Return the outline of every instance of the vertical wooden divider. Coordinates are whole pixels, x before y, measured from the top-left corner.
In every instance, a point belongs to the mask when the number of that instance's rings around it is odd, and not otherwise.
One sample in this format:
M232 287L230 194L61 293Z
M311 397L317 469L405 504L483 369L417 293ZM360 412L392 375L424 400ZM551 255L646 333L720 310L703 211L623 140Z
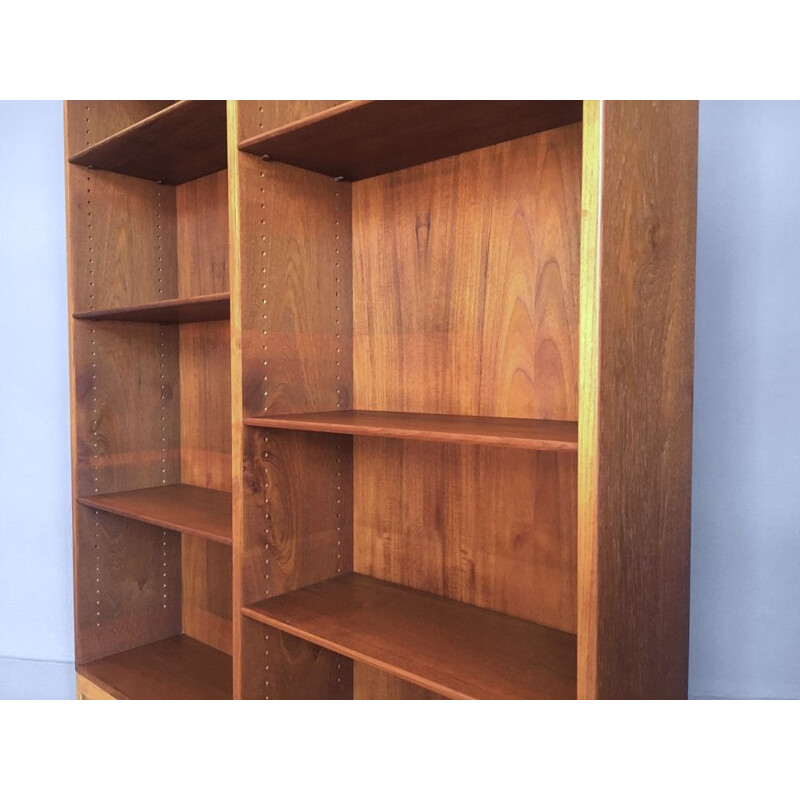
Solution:
M227 100L228 189L229 241L228 269L230 293L231 442L232 452L232 600L233 699L243 699L242 678L242 553L244 537L243 524L243 489L242 360L241 304L242 298L241 263L241 221L240 206L239 161L242 156L238 150L238 101Z

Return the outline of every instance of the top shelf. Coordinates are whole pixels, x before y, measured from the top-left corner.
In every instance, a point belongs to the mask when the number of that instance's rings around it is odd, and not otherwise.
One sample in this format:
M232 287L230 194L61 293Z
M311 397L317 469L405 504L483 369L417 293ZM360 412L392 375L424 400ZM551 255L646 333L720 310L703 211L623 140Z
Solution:
M354 181L397 170L580 121L582 117L582 101L521 100L507 101L350 101L243 141L239 145L240 150L327 175Z
M179 101L107 138L69 158L70 163L173 185L184 183L227 168L226 119L226 101Z

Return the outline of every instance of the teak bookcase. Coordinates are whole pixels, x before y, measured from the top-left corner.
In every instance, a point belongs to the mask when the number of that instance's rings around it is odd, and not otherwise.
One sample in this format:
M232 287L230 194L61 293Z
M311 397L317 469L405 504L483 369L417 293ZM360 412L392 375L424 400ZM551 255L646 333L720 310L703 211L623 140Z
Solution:
M688 611L697 108L693 102L429 101L72 101L66 103L74 510L76 656L80 698L197 699L683 698L687 691Z

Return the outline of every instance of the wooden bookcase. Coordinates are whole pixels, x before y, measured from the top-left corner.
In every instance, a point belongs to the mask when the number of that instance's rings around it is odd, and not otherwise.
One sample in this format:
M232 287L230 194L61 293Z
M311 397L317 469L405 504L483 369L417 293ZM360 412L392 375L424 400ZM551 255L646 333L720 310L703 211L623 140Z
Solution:
M433 101L69 101L66 106L74 515L76 655L80 697L209 699L682 698L687 690L693 310L697 108L692 102Z

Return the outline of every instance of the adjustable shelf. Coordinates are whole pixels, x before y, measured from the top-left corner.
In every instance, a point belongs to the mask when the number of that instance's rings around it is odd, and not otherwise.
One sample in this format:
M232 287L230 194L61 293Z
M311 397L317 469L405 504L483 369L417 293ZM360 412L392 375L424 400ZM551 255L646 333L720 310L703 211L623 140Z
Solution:
M73 318L81 320L141 322L164 323L187 323L225 320L230 318L230 295L226 292L186 298L179 298L117 308L110 308L74 313Z
M259 417L248 417L244 421L248 426L282 429L299 430L367 436L507 447L537 450L577 451L578 427L577 422L551 420L512 419L508 418L385 412L348 410L287 415L274 415Z
M77 672L116 699L142 700L232 700L232 658L226 654L185 635L178 635L77 666Z
M231 493L182 484L178 484L121 492L79 497L76 502L88 507L108 512L171 530L205 538L228 546L232 544Z
M226 127L226 101L183 100L175 103L81 151L69 158L70 163L173 185L181 184L226 168L227 162Z
M353 181L393 171L580 121L582 117L582 101L405 101L349 101L242 141L238 147L243 151L331 176Z
M371 666L451 699L576 699L576 639L573 635L376 579L353 573L268 599L242 609L248 617Z

